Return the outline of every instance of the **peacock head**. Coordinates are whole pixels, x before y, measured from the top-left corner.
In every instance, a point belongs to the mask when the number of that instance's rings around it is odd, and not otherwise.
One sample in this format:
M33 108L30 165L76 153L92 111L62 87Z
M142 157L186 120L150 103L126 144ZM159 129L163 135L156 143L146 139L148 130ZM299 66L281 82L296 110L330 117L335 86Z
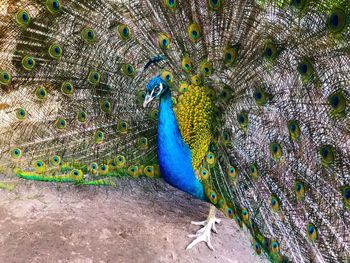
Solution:
M159 76L156 76L150 80L146 87L146 95L144 100L143 107L147 107L147 106L150 102L156 98L160 97L165 91L169 89L169 85Z

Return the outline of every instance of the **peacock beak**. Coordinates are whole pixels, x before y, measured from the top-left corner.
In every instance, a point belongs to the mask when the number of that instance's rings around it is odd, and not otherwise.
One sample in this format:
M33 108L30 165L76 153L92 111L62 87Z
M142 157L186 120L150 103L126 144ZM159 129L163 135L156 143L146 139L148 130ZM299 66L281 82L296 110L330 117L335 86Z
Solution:
M148 95L148 93L145 98L143 103L143 107L146 108L147 106L153 99L152 95Z

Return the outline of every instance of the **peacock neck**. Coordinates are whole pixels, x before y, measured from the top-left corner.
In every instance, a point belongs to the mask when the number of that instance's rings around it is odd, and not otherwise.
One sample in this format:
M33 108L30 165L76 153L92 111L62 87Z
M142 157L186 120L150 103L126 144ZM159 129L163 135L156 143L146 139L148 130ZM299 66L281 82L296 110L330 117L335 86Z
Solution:
M168 88L161 96L160 99L159 110L163 110L165 112L170 111L174 112L173 111L172 107L171 92ZM173 113L174 117L175 117L174 113Z
M203 186L199 180L195 176L192 166L192 161L191 152L188 146L183 141L172 106L171 94L170 90L166 90L162 95L160 99L157 139L158 147L158 159L161 173L164 179L170 184L200 199L205 199Z

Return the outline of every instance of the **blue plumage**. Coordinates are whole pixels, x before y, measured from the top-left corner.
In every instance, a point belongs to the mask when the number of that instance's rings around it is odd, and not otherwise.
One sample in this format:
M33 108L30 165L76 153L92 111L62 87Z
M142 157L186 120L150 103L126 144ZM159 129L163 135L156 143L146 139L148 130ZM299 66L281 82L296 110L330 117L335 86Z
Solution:
M164 80L162 80L159 76L152 79L147 86L147 91L149 91L156 86L158 86L162 83L164 88L160 100L157 138L158 148L158 159L161 173L165 180L170 184L200 199L206 199L205 196L203 186L199 180L195 176L192 164L191 152L188 146L184 143L179 130L178 125L172 106L171 95L169 87Z
M146 87L146 91L147 93L151 93L151 91L157 87L159 87L161 83L165 88L166 89L168 89L169 88L167 83L166 83L159 75L151 79L148 83Z

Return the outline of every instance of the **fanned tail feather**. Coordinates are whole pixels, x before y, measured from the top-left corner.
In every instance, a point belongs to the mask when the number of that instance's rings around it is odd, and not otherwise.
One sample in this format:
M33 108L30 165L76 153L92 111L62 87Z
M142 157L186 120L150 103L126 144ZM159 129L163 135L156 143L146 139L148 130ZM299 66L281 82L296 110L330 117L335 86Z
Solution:
M212 134L206 137L212 139L207 152L198 168L198 175L202 181L208 199L241 226L245 225L251 231L255 252L267 255L272 262L346 262L350 260L349 200L350 192L350 147L349 40L350 7L347 1L282 0L214 1L208 0L146 1L61 1L49 0L45 1L8 1L3 4L7 11L0 14L0 97L0 166L14 169L19 177L36 180L101 185L113 183L110 178L126 175L137 176L141 174L152 177L159 175L156 152L156 134L157 108L145 109L141 108L145 95L145 87L150 78L159 74L168 78L172 90L174 106L191 85L208 89L207 95L213 103ZM196 141L202 135L198 132L190 138Z

